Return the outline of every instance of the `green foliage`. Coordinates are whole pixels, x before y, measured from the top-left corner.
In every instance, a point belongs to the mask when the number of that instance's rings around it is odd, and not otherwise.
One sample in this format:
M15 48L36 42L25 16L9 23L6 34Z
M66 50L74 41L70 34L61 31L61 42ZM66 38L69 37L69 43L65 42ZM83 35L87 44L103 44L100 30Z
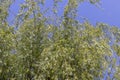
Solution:
M7 9L10 7L4 8L1 5L0 9L1 13L0 14L7 13L7 15L1 15L0 18L2 22L3 20L3 24L0 24L0 80L95 80L99 79L100 80L104 78L103 74L104 72L108 67L110 63L111 65L110 61L106 60L106 56L110 58L111 57L113 53L111 49L116 51L117 55L119 55L120 53L119 39L120 37L120 30L117 28L111 27L107 25L103 24L98 24L95 26L91 25L90 23L86 21L83 23L81 23L75 20L76 14L76 12L71 10L76 10L79 4L80 3L85 0L69 0L68 4L65 7L64 12L63 19L60 24L56 26L53 24L48 24L47 21L50 21L49 18L45 18L45 17L40 10L39 4L43 4L45 0L26 0L21 6L20 12L16 18L17 22L23 22L20 24L15 23L17 28L17 30L14 30L14 28L9 26L6 20L6 18L8 14ZM114 35L114 43L112 46L108 43L111 41L111 35L107 35L108 31L109 32ZM119 68L118 66L114 65L117 72L115 74L116 79L119 75ZM95 4L100 1L98 0L89 0L90 3ZM55 6L54 4L54 8L60 0L54 0ZM115 59L113 62L115 64Z

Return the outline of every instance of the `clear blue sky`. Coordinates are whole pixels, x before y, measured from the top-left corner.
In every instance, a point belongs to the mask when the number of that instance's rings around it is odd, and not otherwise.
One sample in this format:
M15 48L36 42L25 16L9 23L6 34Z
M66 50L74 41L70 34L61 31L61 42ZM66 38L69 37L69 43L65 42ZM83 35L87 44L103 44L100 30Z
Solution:
M97 7L92 5L88 3L82 3L80 7L79 8L79 13L80 15L88 18L90 22L95 24L97 22L102 22L112 25L120 26L120 0L101 0L101 7L102 9L97 8Z
M92 24L96 24L96 22L103 22L110 25L115 26L113 25L120 27L120 16L119 18L120 14L120 0L102 0L101 3L100 8L102 9L97 8L96 6L92 5L87 2L82 3L79 7L79 12L78 12L80 16L86 17ZM14 13L18 12L19 4L23 2L23 0L16 0L16 2L10 7L12 8L10 8L13 13L9 15L11 16L8 17L9 22L12 23L12 22L14 18L13 12ZM52 0L46 0L47 4L46 2L46 7L50 7L52 5L52 1L51 3ZM64 2L60 4L59 8L59 10L60 8L59 13L62 13L61 8L63 8L62 6L66 4L65 2ZM62 0L65 1L67 0Z

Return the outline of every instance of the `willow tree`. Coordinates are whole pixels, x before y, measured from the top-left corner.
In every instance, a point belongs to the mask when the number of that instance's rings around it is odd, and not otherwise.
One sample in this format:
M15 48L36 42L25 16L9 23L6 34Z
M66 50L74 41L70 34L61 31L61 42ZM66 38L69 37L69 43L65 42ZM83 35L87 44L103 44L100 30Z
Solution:
M80 23L80 22L76 20L77 14L77 9L81 2L83 2L86 0L68 0L68 4L64 7L64 11L62 16L57 16L58 13L56 12L58 4L61 0L54 0L52 9L54 16L61 20L60 21L58 25L52 23L56 23L59 22L52 17L52 20L47 16L43 13L47 11L42 11L42 9L45 5L45 4L44 0L25 0L21 5L18 15L16 17L14 27L15 25L15 31L12 26L10 28L6 20L7 15L7 10L10 6L5 5L3 6L7 6L4 10L1 5L0 9L2 15L0 17L2 24L0 24L0 40L1 38L0 49L1 62L0 71L0 79L5 80L9 79L12 80L80 80L78 79L85 80L100 80L104 78L105 71L109 68L112 68L108 66L110 65L114 65L114 69L118 70L119 69L116 65L114 60L113 59L109 60L113 55L113 49L118 55L119 53L119 32L120 31L115 28L110 28L110 27L103 24L98 24L94 26L87 21L84 21L84 23ZM91 4L95 5L100 2L98 0L88 0ZM115 76L116 78L120 75L116 73ZM110 77L108 72L108 76L106 79ZM113 35L111 35L107 33L111 33ZM115 36L112 39L111 36ZM112 45L110 45L114 42L116 42ZM111 71L109 71L110 73L111 75ZM112 41L112 43L109 42ZM116 41L113 40L115 39Z
M14 29L8 25L7 18L8 14L9 16L8 10L12 1L13 0L0 0L0 79L2 80L11 79L14 75L11 73L15 71L13 70L14 60L13 62L14 57L13 52L14 47L13 43L14 45L14 38L13 40L14 34L13 35Z
M110 49L110 50L112 54L110 57L106 56L105 58L109 65L106 69L104 73L106 74L103 74L107 76L104 76L104 78L105 80L108 79L118 79L119 80L119 72L120 74L119 69L120 64L119 61L119 49L120 49L119 45L120 41L119 42L120 38L120 29L118 27L114 26L110 26L106 24L100 23L96 25L99 26L99 27L102 31L104 35L105 39L106 38L108 45L109 43Z
M106 40L103 36L103 34L100 28L96 28L87 22L83 23L85 24L80 24L79 22L75 20L75 11L80 2L76 0L75 1L71 0L69 1L67 6L65 7L64 16L63 20L60 26L56 26L53 24L49 24L45 22L49 20L48 19L43 17L45 16L40 12L39 1L30 0L21 5L21 10L19 11L23 12L18 15L17 20L23 19L23 20L16 34L17 34L18 43L17 50L18 57L19 59L18 63L20 63L17 72L20 74L16 74L16 78L19 79L30 79L28 80L37 79L47 80L56 79L83 79L85 80L90 79L90 80L103 77L102 76L102 72L105 68L106 66L104 56L107 55L109 56L111 52L110 53L109 45L108 45ZM54 2L56 5L59 0ZM104 65L101 64L104 62ZM93 3L92 1L89 2Z

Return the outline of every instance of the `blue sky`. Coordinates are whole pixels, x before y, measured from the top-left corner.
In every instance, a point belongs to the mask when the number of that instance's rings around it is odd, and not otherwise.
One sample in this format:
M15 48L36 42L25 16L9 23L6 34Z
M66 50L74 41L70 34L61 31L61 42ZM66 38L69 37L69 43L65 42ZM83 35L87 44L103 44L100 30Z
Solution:
M100 9L95 6L85 2L84 4L83 2L79 8L79 14L82 16L87 17L90 22L94 24L97 22L103 22L109 24L113 26L116 25L116 26L120 26L120 0L101 0L101 3L100 8L102 9Z
M78 15L83 16L81 17L86 17L92 24L96 24L97 22L101 22L114 26L118 26L119 28L120 24L120 17L119 19L120 13L120 0L101 0L101 3L100 8L97 7L88 3L89 2L85 2L80 5L78 9ZM23 2L23 0L16 0L16 2L12 5L10 9L13 13L12 12L8 18L9 21L12 25L12 21L14 20L14 15L18 12L19 6L19 4ZM66 4L64 1L64 0L63 1L63 3L60 3L59 9L59 13L60 13L64 12L62 10L63 7L62 6ZM44 7L49 7L53 4L52 3L51 1L53 0L46 0L46 6Z

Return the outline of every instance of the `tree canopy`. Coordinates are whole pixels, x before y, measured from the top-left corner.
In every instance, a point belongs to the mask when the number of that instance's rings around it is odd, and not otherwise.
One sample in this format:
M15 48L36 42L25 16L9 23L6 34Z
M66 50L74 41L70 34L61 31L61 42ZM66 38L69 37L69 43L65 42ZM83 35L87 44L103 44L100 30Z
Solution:
M119 64L117 64L119 59L120 53L120 29L114 26L110 26L106 24L102 23L98 23L94 26L87 21L85 20L82 24L81 22L76 20L77 14L76 8L80 5L80 3L86 1L84 0L68 0L67 4L64 8L64 12L63 16L57 16L57 4L63 0L53 0L54 6L53 4L52 11L54 15L52 19L44 15L45 11L41 11L41 7L44 7L44 0L26 0L22 3L18 14L15 18L15 22L13 25L9 25L8 20L7 22L7 17L9 14L9 10L8 10L14 1L10 0L0 0L0 80L101 80L105 79L106 80L111 80L115 79L119 80L120 72ZM91 4L95 5L99 3L99 0L88 0Z

